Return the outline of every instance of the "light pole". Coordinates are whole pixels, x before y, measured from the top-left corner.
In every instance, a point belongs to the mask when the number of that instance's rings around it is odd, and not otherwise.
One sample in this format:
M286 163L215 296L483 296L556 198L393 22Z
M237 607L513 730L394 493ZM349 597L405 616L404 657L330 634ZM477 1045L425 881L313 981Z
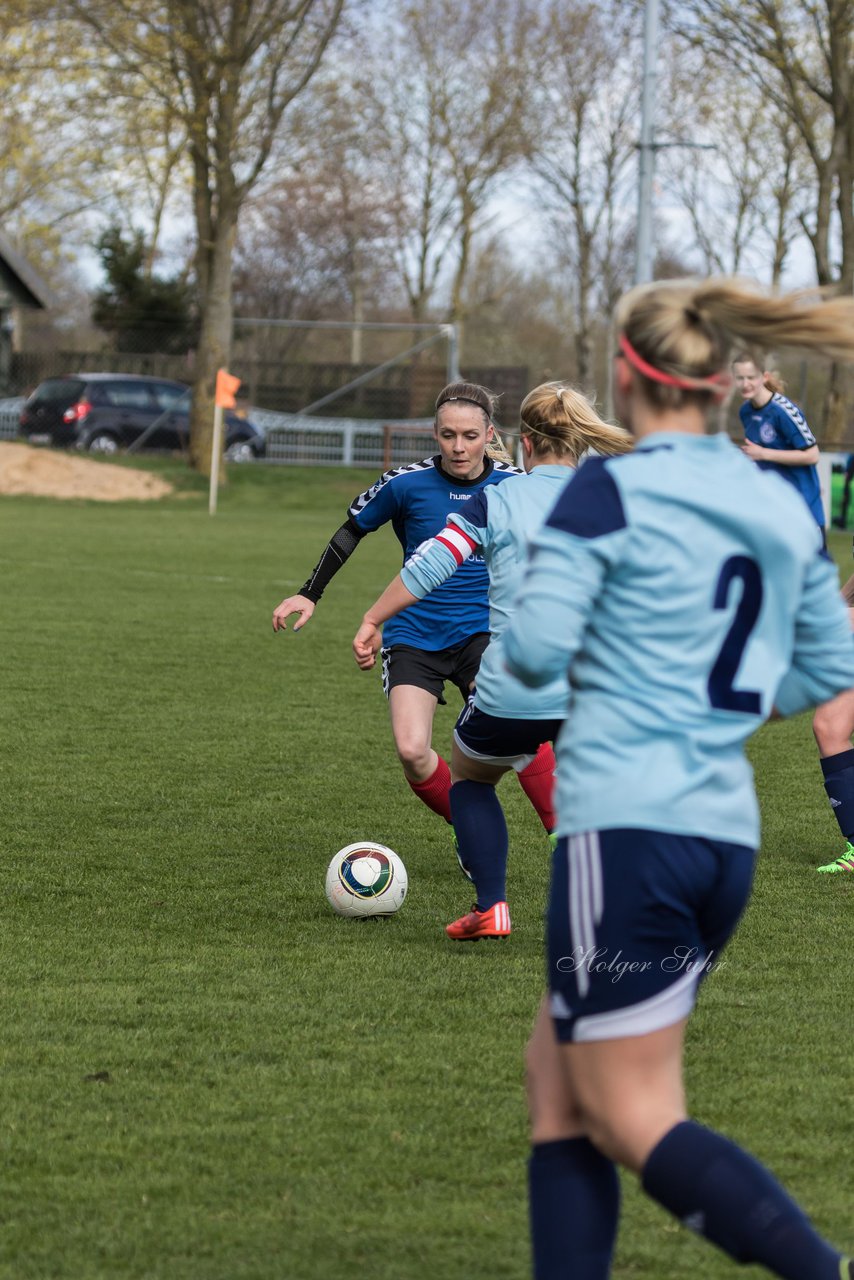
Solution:
M635 283L644 283L653 279L652 205L655 155L654 126L656 87L656 66L659 18L659 0L646 0L644 19L644 40L641 118L641 132L639 146L639 177Z

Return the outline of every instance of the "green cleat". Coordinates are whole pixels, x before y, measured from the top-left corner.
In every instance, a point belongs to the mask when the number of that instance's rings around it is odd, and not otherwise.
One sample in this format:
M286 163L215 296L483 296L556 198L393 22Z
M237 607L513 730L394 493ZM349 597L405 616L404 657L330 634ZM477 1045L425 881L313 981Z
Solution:
M550 832L548 835L550 851L553 855L556 850L559 837L558 836L557 832Z
M842 872L854 872L854 844L847 840L845 852L832 862L828 864L817 867L818 873L834 874Z

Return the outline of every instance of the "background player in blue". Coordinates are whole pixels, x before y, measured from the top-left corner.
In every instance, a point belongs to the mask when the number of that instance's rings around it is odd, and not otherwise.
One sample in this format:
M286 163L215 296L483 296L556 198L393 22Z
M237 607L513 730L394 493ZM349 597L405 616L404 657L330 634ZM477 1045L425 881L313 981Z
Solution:
M759 816L743 742L774 708L789 715L854 686L854 642L834 567L819 552L820 536L801 498L776 476L756 469L724 434L708 435L714 402L727 391L726 359L731 340L780 342L854 361L854 298L835 298L811 306L802 296L768 297L733 280L659 282L630 291L617 310L619 349L613 369L616 410L638 441L626 457L588 461L578 472L533 540L530 564L503 645L509 670L534 688L569 667L572 702L557 743L559 832L548 912L548 994L528 1048L528 1079L533 1145L530 1167L531 1222L537 1280L603 1280L608 1274L620 1207L616 1163L638 1173L648 1195L740 1263L757 1263L786 1280L849 1280L854 1265L825 1241L770 1173L736 1144L687 1118L682 1073L683 1037L698 983L731 933L749 896Z
M818 708L813 719L813 730L819 753L825 791L845 842L844 851L830 862L819 866L816 870L823 874L854 873L854 749L851 744L854 730L854 692L847 692Z
M854 481L854 453L849 453L846 459L843 486L840 503L840 512L838 517L832 521L835 528L846 529L851 496L851 488Z
M817 468L819 450L800 409L783 395L783 384L775 374L761 370L765 361L746 350L737 354L732 364L735 383L744 400L739 412L746 436L745 450L761 467L776 470L802 493L817 523L824 530L825 514L820 492ZM824 788L845 841L845 849L836 859L817 868L820 873L854 872L854 750L850 744L854 723L854 695L846 694L818 708L813 720L813 730L819 752Z
M818 475L819 448L800 408L782 394L784 385L774 374L762 370L765 361L747 351L741 351L735 357L732 366L735 385L743 400L738 413L745 432L744 452L764 469L775 470L801 493L820 528L824 530L826 522Z
M446 927L449 938L465 941L508 936L511 928L506 889L508 833L495 785L509 769L523 770L545 742L552 741L566 710L570 690L563 674L535 692L505 677L500 636L509 621L526 560L528 543L583 455L590 449L609 455L627 451L632 445L627 433L602 421L583 394L564 384L551 382L534 389L522 402L520 431L526 475L483 490L460 513L450 512L446 528L418 548L376 603L367 612L353 643L356 661L363 670L372 667L381 642L380 625L443 584L475 555L482 553L489 572L490 641L479 667L476 691L456 724L452 757L450 801L459 854L474 883L478 898L471 911Z
M492 394L477 384L461 382L447 385L437 398L434 431L441 451L437 456L389 471L355 499L342 526L333 535L314 570L297 595L286 598L273 612L273 631L284 630L289 616L296 613L295 632L310 619L326 586L365 535L390 522L407 558L418 545L442 528L449 510L462 510L481 489L505 481L518 473L509 461L493 461L486 452L495 437ZM487 570L480 558L471 560L460 574L428 599L408 609L387 628L383 656L383 687L388 697L394 742L408 784L420 800L450 823L450 772L446 761L432 748L432 728L436 705L443 699L444 681L451 680L466 698L488 638ZM554 757L548 745L519 777L547 832L554 829L552 798Z

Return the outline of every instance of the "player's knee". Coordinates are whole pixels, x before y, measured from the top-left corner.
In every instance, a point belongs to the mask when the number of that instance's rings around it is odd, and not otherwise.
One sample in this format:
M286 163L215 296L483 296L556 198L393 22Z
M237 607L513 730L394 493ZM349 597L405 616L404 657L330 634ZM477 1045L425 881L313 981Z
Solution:
M825 708L819 706L814 713L812 724L812 729L819 751L822 755L827 754L825 748L828 738L828 728L829 720Z
M854 729L854 693L849 691L816 708L813 718L813 732L821 755L825 756L837 754L849 750Z
M850 745L851 724L849 718L832 702L817 708L813 717L812 728L819 752L823 756L835 754L849 749Z
M583 1124L586 1135L597 1149L608 1158L637 1173L643 1166L650 1152L660 1140L683 1116L679 1109L666 1105L651 1105L642 1098L630 1098L623 1100L610 1100L607 1106L594 1101L583 1108Z
M399 760L405 771L414 775L421 775L430 763L431 747L429 739L425 740L422 735L403 732L395 735L395 745Z

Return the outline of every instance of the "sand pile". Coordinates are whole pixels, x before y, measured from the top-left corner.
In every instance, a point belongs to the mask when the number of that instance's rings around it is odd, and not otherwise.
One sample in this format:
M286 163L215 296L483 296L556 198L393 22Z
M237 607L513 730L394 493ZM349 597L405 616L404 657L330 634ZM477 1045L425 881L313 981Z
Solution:
M148 500L160 498L172 492L173 486L158 476L144 471L133 470L105 462L14 442L0 442L0 494L45 496L63 499L75 498L111 502L126 500Z

